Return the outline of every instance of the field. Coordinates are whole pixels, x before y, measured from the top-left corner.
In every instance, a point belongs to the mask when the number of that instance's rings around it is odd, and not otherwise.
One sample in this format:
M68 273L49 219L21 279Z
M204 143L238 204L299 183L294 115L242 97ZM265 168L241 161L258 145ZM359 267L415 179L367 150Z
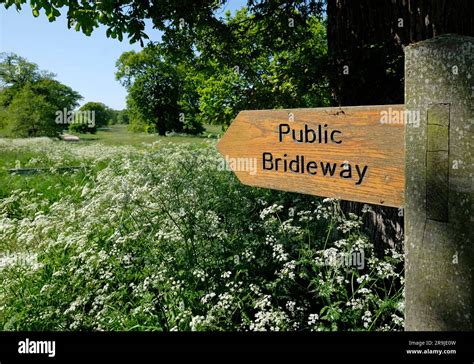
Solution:
M337 201L243 186L224 165L214 146L221 129L210 126L202 138L174 135L166 137L130 133L122 126L114 126L95 135L83 135L77 144L47 139L0 139L0 327L4 330L150 330L165 331L210 330L215 331L256 330L401 330L403 326L403 258L400 252L388 248L383 256L376 256L361 227L361 217L343 215ZM46 168L38 173L30 175L11 174L7 171L13 168ZM357 257L363 257L355 264L340 266L341 259ZM57 169L65 166L82 167L74 172Z
M155 142L168 140L174 143L199 143L206 139L215 139L223 134L222 127L219 125L206 125L206 130L202 135L198 136L174 134L171 134L166 137L163 137L156 134L136 133L129 132L126 125L113 125L107 128L111 130L100 130L95 134L79 134L83 144L88 143L94 144L94 143L99 142L104 145L109 145L113 146L122 145L133 146L137 147L144 143L149 144Z

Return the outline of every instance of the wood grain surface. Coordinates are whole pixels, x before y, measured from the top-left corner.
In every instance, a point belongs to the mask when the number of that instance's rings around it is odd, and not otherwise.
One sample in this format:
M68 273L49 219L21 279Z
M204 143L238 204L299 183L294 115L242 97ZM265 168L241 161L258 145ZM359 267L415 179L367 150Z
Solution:
M398 207L402 207L404 203L405 163L405 127L403 118L393 118L403 114L404 105L385 105L383 106L367 106L305 109L288 109L245 111L240 112L216 147L234 171L241 182L248 185L334 198ZM299 159L289 168L290 162L298 157ZM304 164L300 162L304 155Z

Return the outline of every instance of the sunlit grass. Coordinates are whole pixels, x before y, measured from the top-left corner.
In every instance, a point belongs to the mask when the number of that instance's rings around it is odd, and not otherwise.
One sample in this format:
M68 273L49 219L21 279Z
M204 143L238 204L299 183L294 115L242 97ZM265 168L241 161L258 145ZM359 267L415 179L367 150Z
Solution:
M211 125L206 125L206 131L201 135L196 136L180 134L171 134L165 137L156 134L134 133L128 131L126 125L113 125L108 127L109 130L100 130L95 134L78 134L81 140L79 143L99 142L105 145L128 145L137 146L143 143L152 143L158 141L167 141L175 143L193 143L200 142L205 139L214 139L223 134L221 126Z

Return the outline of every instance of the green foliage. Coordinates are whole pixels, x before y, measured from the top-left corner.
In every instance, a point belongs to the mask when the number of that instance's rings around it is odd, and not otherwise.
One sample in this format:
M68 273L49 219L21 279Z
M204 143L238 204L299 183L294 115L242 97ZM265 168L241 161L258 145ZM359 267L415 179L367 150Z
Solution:
M121 1L120 6L110 1L81 1L47 0L35 0L30 3L33 15L38 18L43 11L50 22L55 21L61 14L60 8L67 7L68 27L89 35L101 24L107 26L106 33L107 37L115 38L122 41L124 36L128 36L132 43L149 38L145 33L145 19L151 18L155 28L162 30L166 30L169 20L176 22L180 19L197 24L206 24L208 20L213 21L214 13L222 4L213 0L181 0L175 3L164 0L160 0L149 3L138 1ZM14 5L18 11L27 0L0 0L7 8Z
M143 115L139 108L131 97L127 97L127 107L129 118L129 123L128 130L135 132L156 133L156 127L153 121L147 120Z
M102 103L98 102L88 102L79 109L81 111L94 111L95 117L95 125L98 127L103 127L108 125L113 118L113 111L108 107Z
M64 126L59 125L54 122L55 118L56 107L49 103L44 96L38 95L29 87L25 87L16 94L7 109L2 112L3 118L0 114L0 119L4 119L0 123L3 128L2 134L5 136L26 137L51 136L58 136Z
M116 110L109 108L110 112L110 116L109 125L114 125L118 123L118 117L121 112L122 111Z
M127 109L122 110L118 111L117 118L117 123L120 124L129 124L129 114Z
M229 124L239 110L243 107L242 102L238 102L243 98L243 86L239 81L239 77L236 71L231 68L223 68L217 71L211 76L207 78L201 75L201 83L198 89L200 97L200 119L211 124Z
M30 62L21 56L11 53L5 53L3 51L0 55L0 89L7 88L20 89L28 83L34 83L41 80L54 78L56 76L49 72L39 70L38 65Z
M79 93L53 79L54 75L48 72L39 70L38 66L15 54L0 53L0 134L5 136L18 137L51 136L58 136L62 130L68 127L63 123L57 123L56 113L66 110L72 110L78 106L78 102L82 97Z
M138 53L133 52L124 52L117 62L117 71L116 76L128 90L127 104L130 119L131 129L143 131L156 130L160 135L164 135L169 131L193 134L200 134L204 129L195 117L197 109L197 100L194 89L189 85L186 70L169 62L164 58L160 48L151 46Z
M128 107L131 112L131 130L142 130L153 120L160 135L169 130L191 132L204 123L228 125L238 112L245 109L256 109L327 106L330 100L325 72L327 51L325 26L319 18L313 16L294 24L294 30L287 32L288 38L278 37L275 44L268 44L267 21L259 22L245 8L225 20L226 38L221 38L204 28L192 31L186 28L176 30L173 40L168 38L158 45L150 45L140 53L126 52L118 59L116 76L129 91ZM174 124L179 113L185 124Z
M239 111L247 109L262 109L328 106L330 100L328 86L325 74L325 67L327 60L326 27L319 18L314 16L298 20L298 13L293 12L283 25L284 29L273 29L276 33L269 33L269 23L279 24L281 14L276 12L263 21L243 8L232 17L228 16L226 22L230 39L218 39L213 34L204 30L196 40L197 48L200 52L198 74L201 118L212 123L229 124ZM293 20L292 26L288 31L288 19ZM275 38L271 44L269 38Z
M88 102L80 108L78 112L75 113L75 117L74 122L69 125L69 130L73 132L84 133L95 133L98 128L106 126L112 123L114 116L114 111L102 103L98 102Z
M7 116L8 118L8 113L6 109L4 107L0 106L0 134L3 132L1 131L5 129L8 122Z
M301 2L274 1L270 3L249 1L249 8L244 8L231 17L229 12L225 17L217 17L215 11L226 3L204 0L197 4L190 1L180 1L178 5L160 1L151 4L133 3L133 11L127 11L127 1L117 8L103 2L77 3L68 4L55 1L42 1L34 4L35 11L44 8L50 19L55 20L54 9L68 5L68 15L74 27L88 34L100 23L108 26L107 35L121 40L125 33L132 42L148 38L144 32L144 20L150 18L156 28L164 32L162 39L139 53L125 52L117 62L117 77L129 91L127 106L130 111L130 130L155 130L162 135L169 131L192 133L202 133L202 123L211 123L228 125L238 112L245 109L256 109L327 106L331 100L326 76L327 52L325 25L322 16L322 2L313 0Z
M55 80L51 79L41 79L36 82L31 84L31 89L35 94L43 96L47 102L54 106L58 111L66 109L69 110L73 110L79 105L78 101L83 98L79 93L73 90L69 87Z
M181 47L187 40L179 36L181 28L185 28L189 35L196 36L199 29L205 29L215 32L216 36L222 39L228 37L227 29L223 21L219 16L228 1L202 0L181 0L177 2L171 2L167 0L158 0L151 2L121 0L118 7L114 2L106 1L75 1L53 0L35 0L30 5L34 16L40 16L43 11L49 21L56 21L64 7L68 18L68 27L89 35L100 25L105 25L107 37L115 38L122 41L124 37L128 37L131 43L140 42L149 38L145 31L145 20L150 19L154 28L163 31L163 39L170 44ZM288 20L292 15L296 22L316 14L322 14L325 1L317 0L291 1L286 0L258 1L248 0L249 9L258 15L260 20L267 23L267 33L269 40L275 35L285 38L294 31L288 26ZM0 0L8 8L14 5L18 11L28 0ZM271 14L277 14L277 23L274 18L268 19Z
M72 133L78 133L85 134L87 133L94 134L98 131L96 126L92 126L86 123L83 123L82 120L79 122L75 121L69 125L68 130Z
M139 108L140 113L149 120L153 120L157 130L160 135L165 135L167 131L179 128L178 88L178 83L177 76L173 70L162 63L157 63L152 67L148 67L143 74L137 77L129 89L129 97L134 99L136 104Z
M388 249L383 256L377 256L361 229L361 219L352 215L344 216L337 201L243 186L231 172L222 169L222 160L212 143L178 145L157 143L142 150L116 147L26 143L22 145L0 141L0 153L7 154L14 152L37 157L43 165L48 161L63 164L72 159L90 166L87 176L69 180L63 189L58 185L50 202L38 189L27 187L0 200L0 224L11 228L0 230L0 251L6 252L0 263L0 327L4 330L210 330L286 330L399 330L403 328L403 254ZM328 257L363 250L364 267L330 265Z

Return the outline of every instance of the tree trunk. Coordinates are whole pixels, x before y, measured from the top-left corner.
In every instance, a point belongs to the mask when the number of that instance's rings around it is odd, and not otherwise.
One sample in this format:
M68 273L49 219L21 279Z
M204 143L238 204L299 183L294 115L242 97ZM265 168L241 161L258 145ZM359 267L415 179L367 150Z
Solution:
M474 36L474 22L471 17L474 12L474 0L327 0L328 34L328 44L331 70L330 75L330 84L336 105L344 106L359 105L404 104L404 56L403 49L405 45L445 33L453 33ZM366 218L365 225L373 241L379 249L400 244L403 238L403 211L389 207L372 206L374 213ZM342 202L344 211L359 214L363 204L352 202Z

